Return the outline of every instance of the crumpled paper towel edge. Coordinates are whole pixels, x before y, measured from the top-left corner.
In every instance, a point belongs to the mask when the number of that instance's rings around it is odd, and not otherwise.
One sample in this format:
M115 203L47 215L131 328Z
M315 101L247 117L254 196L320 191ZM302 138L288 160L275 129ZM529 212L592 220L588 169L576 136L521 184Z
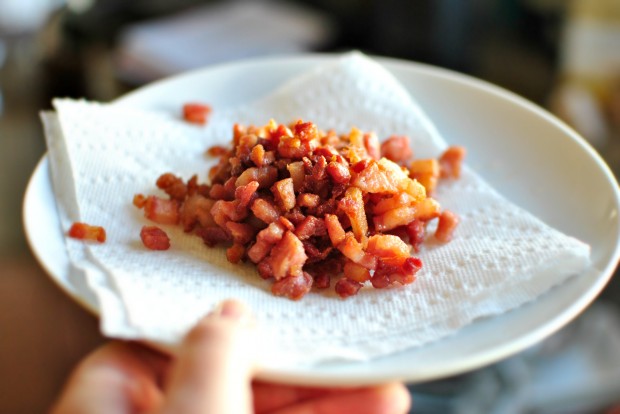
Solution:
M105 272L91 253L88 245L65 236L65 249L70 259L68 275L59 275L75 294L85 294L84 300L87 305L94 307L93 311L99 314L102 308L116 310L114 318L125 319L121 310L124 309L124 305L113 289L107 283L112 279L106 276ZM44 126L44 134L48 148L57 148L53 151L48 151L48 156L52 185L60 221L62 234L73 222L80 221L79 205L77 201L75 187L71 178L66 178L73 176L70 163L62 161L60 155L64 153L67 160L67 150L64 142L62 130L57 114L51 111L41 111L40 117ZM131 331L119 333L128 340L132 335ZM110 332L102 322L101 330L105 335ZM100 318L101 322L106 318Z

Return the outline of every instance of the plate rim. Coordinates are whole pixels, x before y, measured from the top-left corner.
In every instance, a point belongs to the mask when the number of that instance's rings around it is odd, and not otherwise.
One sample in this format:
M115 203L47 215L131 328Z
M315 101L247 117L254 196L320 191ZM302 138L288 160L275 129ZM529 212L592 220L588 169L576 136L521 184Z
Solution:
M479 352L461 362L458 366L453 365L450 369L436 370L431 373L407 373L405 369L397 369L393 371L373 374L372 378L353 377L349 374L300 369L285 369L281 367L274 369L262 367L258 374L259 379L307 385L341 384L354 385L366 385L395 380L411 382L427 381L459 374L496 362L521 351L537 343L556 332L575 318L591 304L609 282L618 264L620 257L620 234L615 240L615 247L611 249L604 269L600 269L596 282L569 307L526 334L520 336L515 340L494 347L491 351ZM388 57L370 56L380 63L399 70L418 70L453 81L470 85L507 100L543 118L572 139L598 166L612 189L616 210L620 205L620 190L616 177L600 154L576 131L544 108L511 91L487 81L448 69L427 64ZM270 65L278 62L309 61L316 65L336 58L342 54L321 53L260 57L228 62L196 69L159 80L136 89L113 100L112 105L126 105L152 89L161 88L164 84L182 81L182 79L232 67L250 66L258 64ZM42 259L39 251L35 248L34 235L27 219L28 206L26 201L34 197L36 179L51 177L49 169L43 170L49 165L47 151L39 161L30 178L23 198L22 211L23 226L30 249L49 277L69 296L89 312L98 317L98 311L57 279L51 266ZM164 351L168 351L165 347L149 342L150 345ZM517 307L510 312L518 311L521 307ZM502 317L498 315L492 318Z

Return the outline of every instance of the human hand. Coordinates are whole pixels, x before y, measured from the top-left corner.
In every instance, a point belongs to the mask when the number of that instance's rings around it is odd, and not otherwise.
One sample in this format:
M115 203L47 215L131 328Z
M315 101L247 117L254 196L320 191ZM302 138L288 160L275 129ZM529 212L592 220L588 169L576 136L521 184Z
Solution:
M153 414L195 414L214 413L237 414L316 414L347 413L400 414L408 412L411 398L403 384L396 383L360 388L314 388L280 385L252 380L254 357L251 352L252 334L249 312L241 303L226 300L221 306L198 323L186 337L175 360L136 343L115 341L103 346L84 359L72 374L59 400L52 410L52 414L144 413Z

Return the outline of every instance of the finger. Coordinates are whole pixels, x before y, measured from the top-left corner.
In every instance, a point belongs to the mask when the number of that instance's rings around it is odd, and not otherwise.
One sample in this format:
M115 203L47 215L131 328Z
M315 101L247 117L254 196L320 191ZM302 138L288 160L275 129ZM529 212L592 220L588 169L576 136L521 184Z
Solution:
M268 383L267 382L255 381L252 385L254 410L256 414L270 413L275 410L297 403L335 393L350 392L358 390L356 389L332 388L308 387L292 386Z
M55 414L74 413L86 413L93 414L114 412L119 413L129 413L150 411L158 408L161 404L163 394L159 386L168 362L167 358L141 345L133 343L111 342L98 349L91 354L79 365L71 376L59 400L51 412Z
M253 367L251 317L246 307L237 301L224 301L218 309L207 316L188 334L181 347L174 367L163 413L185 413L189 414L208 413L249 413L251 405L250 380Z
M311 399L276 410L271 412L271 414L334 414L345 413L368 414L404 414L409 411L411 403L411 398L409 392L402 384L394 383L375 387L358 389L353 391L332 393L317 398Z

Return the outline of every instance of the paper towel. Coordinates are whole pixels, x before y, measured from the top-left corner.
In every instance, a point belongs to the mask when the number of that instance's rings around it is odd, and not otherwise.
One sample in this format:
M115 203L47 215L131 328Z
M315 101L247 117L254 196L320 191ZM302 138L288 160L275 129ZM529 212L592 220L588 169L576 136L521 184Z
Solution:
M64 230L75 220L104 226L109 237L105 244L93 245L66 238L66 244L77 278L85 278L92 294L97 297L103 333L112 337L144 339L174 346L197 320L225 298L236 298L245 302L254 310L264 341L261 354L263 364L315 364L338 360L364 360L419 346L454 333L477 318L500 314L530 301L589 266L589 246L550 227L504 198L467 167L460 179L441 181L435 196L444 208L454 211L462 218L453 242L443 245L426 241L419 255L424 265L413 285L379 290L365 287L355 296L342 301L332 290L311 292L298 302L271 295L270 282L260 279L253 264L234 265L227 262L224 248L207 248L199 237L186 234L176 226L162 226L171 238L172 248L158 253L144 248L138 235L142 226L149 223L131 203L135 193L159 194L154 182L163 172L172 172L186 179L197 173L204 182L211 160L205 157L205 149L212 145L229 143L233 123L264 125L271 117L284 124L299 118L315 122L320 128L346 133L352 127L375 132L383 139L393 134L407 134L418 157L438 156L447 145L418 105L392 75L371 59L354 52L300 75L261 100L232 108L216 108L207 127L202 128L180 121L176 114L149 112L124 107L63 99L53 101L57 113L44 115L54 185Z

